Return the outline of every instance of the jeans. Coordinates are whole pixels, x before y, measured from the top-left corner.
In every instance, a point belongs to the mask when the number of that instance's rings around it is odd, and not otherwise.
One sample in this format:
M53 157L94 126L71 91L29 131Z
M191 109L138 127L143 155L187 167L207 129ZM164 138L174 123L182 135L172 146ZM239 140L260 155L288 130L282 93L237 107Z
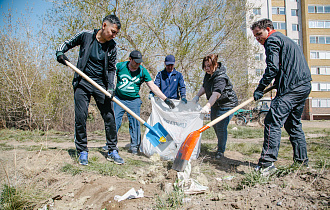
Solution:
M231 115L227 117L213 126L214 129L218 139L218 152L224 153L226 148L227 137L228 135L227 128L230 121L233 116L233 114L231 114ZM213 120L231 110L233 108L227 108L211 107L211 120Z
M308 164L307 149L305 137L304 133L302 129L301 118L303 111L306 99L311 91L311 86L309 82L296 88L290 92L284 95L280 96L276 96L272 101L270 109L266 116L264 123L265 124L264 131L264 140L262 152L259 161L258 165L263 167L267 167L277 160L278 153L280 145L281 137L281 129L283 126L289 135L289 139L292 145L293 149L293 161L301 163Z
M130 138L131 146L130 144L131 149L139 149L140 143L141 143L141 139L140 122L127 112L127 116L129 121L129 126ZM140 98L132 99L134 100L129 100L121 99L116 96L116 98L133 112L137 115L140 116L140 110L142 102ZM122 123L122 118L126 111L118 105L119 104L114 103L114 108L117 133Z
M75 113L75 145L78 152L87 151L88 153L87 143L87 139L86 122L88 114L88 108L90 101L92 95L96 102L97 106L101 113L101 115L104 121L106 138L106 144L110 150L118 150L117 145L117 134L115 124L115 120L113 108L110 98L106 97L103 93L93 86L91 85L85 84L82 82L85 85L80 85L76 88L74 93Z

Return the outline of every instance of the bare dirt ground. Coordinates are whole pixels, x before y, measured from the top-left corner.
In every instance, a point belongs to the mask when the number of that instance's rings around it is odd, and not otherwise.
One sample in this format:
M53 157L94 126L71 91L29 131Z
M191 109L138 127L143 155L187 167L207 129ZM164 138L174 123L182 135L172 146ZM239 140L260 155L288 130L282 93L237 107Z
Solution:
M102 175L91 171L86 171L73 175L62 170L65 165L69 164L78 168L81 167L69 152L75 147L71 136L56 136L66 141L22 142L12 140L5 142L6 147L11 147L15 149L1 150L0 157L1 165L0 176L3 184L10 183L17 186L22 185L27 186L27 191L42 192L48 196L45 200L39 202L35 209L41 208L48 204L48 209L156 209L157 203L157 197L161 197L166 194L166 186L175 182L176 172L170 169L170 163L149 158L142 155L134 156L127 152L128 136L119 134L119 142L120 154L124 160L139 160L147 164L127 170L123 177ZM307 209L328 209L330 200L330 175L328 169L320 168L302 168L285 176L272 178L267 184L258 184L251 186L238 187L238 183L242 183L245 174L250 173L259 158L257 154L250 156L245 155L233 150L225 152L225 157L219 161L206 154L201 154L198 160L192 161L192 172L191 177L197 180L204 186L209 188L205 193L194 195L185 195L184 204L180 209ZM89 156L101 163L114 164L108 163L100 149L104 144L97 135L89 135L89 145L90 151ZM118 202L114 200L114 195L123 195L132 188L136 190L143 189L145 197ZM303 128L310 128L314 127L330 129L330 123L322 121L315 122L303 121ZM293 161L279 158L278 164L285 164L290 165ZM234 139L229 136L228 142L246 142L246 139ZM250 142L262 144L262 139L249 139ZM227 176L233 176L232 180L219 180ZM247 126L255 126L253 123Z

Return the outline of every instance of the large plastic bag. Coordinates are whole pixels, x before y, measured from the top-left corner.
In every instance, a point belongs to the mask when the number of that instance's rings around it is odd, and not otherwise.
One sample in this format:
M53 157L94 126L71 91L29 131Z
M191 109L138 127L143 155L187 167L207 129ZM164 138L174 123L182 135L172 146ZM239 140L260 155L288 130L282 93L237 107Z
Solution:
M150 131L146 128L140 147L140 151L149 157L155 153L159 153L162 159L169 160L174 160L181 145L185 140L188 135L192 132L199 129L203 126L203 114L200 114L201 105L191 102L189 102L186 104L178 100L171 99L174 103L176 107L174 109L170 109L162 100L156 97L151 98L152 108L152 112L147 122L149 125L154 126L158 121L173 138L173 144L169 145L163 152L153 146L146 138L146 134ZM201 134L197 143L191 156L191 159L197 159L200 151L201 139Z

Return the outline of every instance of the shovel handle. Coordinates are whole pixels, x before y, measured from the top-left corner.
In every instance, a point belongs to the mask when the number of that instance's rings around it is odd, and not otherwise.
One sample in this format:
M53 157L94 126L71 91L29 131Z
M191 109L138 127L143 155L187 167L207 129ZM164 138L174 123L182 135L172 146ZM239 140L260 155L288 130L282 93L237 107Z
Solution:
M107 96L111 98L113 96L108 92L102 87L94 81L91 79L85 74L75 66L69 62L67 61L65 61L67 65L71 68L86 80L89 82L103 93ZM133 112L127 107L123 104L117 99L114 97L111 99L116 103L131 115L140 122L140 123L145 124L145 121Z
M203 126L208 128L214 125L227 117L235 112L241 108L245 106L254 100L254 97L253 97L249 98L249 99L245 101L241 104L230 110L224 114L215 119L209 123L205 126ZM275 88L274 84L273 86L270 87L264 90L264 94L265 94ZM203 131L206 130L205 128Z

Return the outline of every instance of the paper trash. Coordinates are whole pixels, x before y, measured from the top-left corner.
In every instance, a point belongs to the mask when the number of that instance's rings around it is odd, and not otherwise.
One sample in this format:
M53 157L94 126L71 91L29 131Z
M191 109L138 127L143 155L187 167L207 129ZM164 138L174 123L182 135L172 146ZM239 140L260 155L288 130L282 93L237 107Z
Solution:
M137 191L136 192L134 188L131 189L122 196L117 195L114 197L114 201L115 200L119 202L123 200L130 199L132 199L144 197L144 191L141 189Z

